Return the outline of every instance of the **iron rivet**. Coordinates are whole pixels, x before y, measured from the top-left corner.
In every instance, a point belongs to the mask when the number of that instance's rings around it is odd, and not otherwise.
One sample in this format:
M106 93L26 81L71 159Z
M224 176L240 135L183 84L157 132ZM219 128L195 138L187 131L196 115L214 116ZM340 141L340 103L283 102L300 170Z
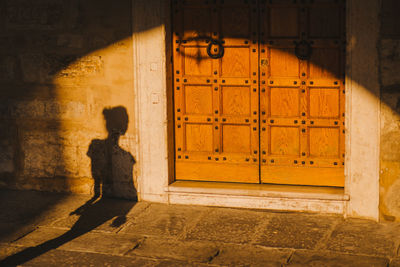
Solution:
M335 121L334 124L337 125L338 125L338 121Z
M189 156L185 155L185 159L189 159Z
M313 164L315 163L312 161L310 161L311 166Z
M225 122L226 120L226 118L223 118L222 121Z
M273 81L270 81L270 84L273 84Z
M294 163L297 164L299 162L296 160L294 160Z
M270 120L270 123L274 123L274 120Z
M264 127L262 127L262 131L265 131L267 129Z
M265 88L262 88L262 92L265 92Z
M187 79L184 79L184 82L187 82Z
M179 151L181 151L181 148L176 149Z
M207 121L211 121L211 118L207 118Z
M245 119L245 122L249 122L249 119Z
M214 71L215 76L217 73L217 71Z
M261 160L264 162L262 163L266 163L266 159Z
M222 80L222 83L225 83L225 80Z
M302 156L305 156L307 154L304 152L302 152Z
M257 115L257 112L255 111L252 113L255 115Z
M307 131L304 129L302 129L302 132L305 133Z
M211 160L211 157L208 157L208 160Z
M179 109L178 107L177 112L180 112L180 108Z
M294 120L294 123L297 124L299 122L296 120Z
M310 121L310 124L314 124L314 121Z
M274 159L271 159L270 162L273 163L274 163Z
M338 165L338 163L336 162L334 162L334 165Z
M226 157L223 157L224 162L226 159Z
M252 151L255 153L253 154L257 154L258 153L257 150Z
M178 155L178 159L181 159L181 157L182 156Z
M253 127L253 130L256 131L258 129L255 127Z
M215 126L215 129L218 130L218 126Z
M215 114L218 114L218 110L217 111L216 109Z
M302 164L305 164L305 161L302 161Z
M217 91L218 91L218 87L215 87L214 90Z
M215 160L218 161L219 159L220 158L216 157Z
M249 158L246 158L245 161L249 161Z

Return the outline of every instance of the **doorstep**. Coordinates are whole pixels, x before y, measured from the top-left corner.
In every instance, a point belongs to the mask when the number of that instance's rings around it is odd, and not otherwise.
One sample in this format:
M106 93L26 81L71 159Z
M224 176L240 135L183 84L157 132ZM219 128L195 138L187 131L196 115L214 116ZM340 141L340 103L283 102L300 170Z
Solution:
M276 210L303 211L325 213L339 213L344 214L346 205L349 199L349 195L346 195L343 188L335 187L301 186L285 185L263 184L246 184L232 183L210 182L184 181L177 181L164 188L168 195L169 203L174 204L187 204L247 208L252 208Z

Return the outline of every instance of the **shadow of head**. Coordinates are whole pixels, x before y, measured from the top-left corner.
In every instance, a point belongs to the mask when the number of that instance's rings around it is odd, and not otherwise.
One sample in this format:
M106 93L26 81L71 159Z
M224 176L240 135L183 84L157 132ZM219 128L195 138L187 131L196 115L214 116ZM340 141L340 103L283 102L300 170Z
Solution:
M103 110L103 114L106 124L106 128L109 134L114 135L124 135L126 132L128 127L129 119L128 114L125 107L121 106L116 106L118 107L106 108Z

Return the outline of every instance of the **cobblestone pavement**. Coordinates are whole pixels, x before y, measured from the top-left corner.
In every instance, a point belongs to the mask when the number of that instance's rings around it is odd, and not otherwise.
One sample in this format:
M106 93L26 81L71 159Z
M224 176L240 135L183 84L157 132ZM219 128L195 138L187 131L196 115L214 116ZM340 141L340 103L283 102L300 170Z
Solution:
M110 199L92 200L88 196L45 193L41 192L0 190L0 266L7 266L148 266L396 266L400 266L399 246L400 242L400 223L377 223L372 221L356 219L344 219L340 216L223 208L194 206L171 205Z

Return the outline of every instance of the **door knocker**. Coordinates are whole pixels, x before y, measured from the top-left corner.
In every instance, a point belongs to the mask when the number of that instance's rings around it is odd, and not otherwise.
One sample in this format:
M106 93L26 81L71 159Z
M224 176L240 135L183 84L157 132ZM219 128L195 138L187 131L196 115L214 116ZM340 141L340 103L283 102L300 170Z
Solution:
M208 56L214 59L222 58L224 54L224 48L221 40L211 39L210 42L207 47L207 52ZM218 45L218 53L214 54L211 51L211 49L213 45Z
M310 57L312 53L312 48L309 42L303 40L298 43L296 43L295 51L295 55L301 60L308 60Z

